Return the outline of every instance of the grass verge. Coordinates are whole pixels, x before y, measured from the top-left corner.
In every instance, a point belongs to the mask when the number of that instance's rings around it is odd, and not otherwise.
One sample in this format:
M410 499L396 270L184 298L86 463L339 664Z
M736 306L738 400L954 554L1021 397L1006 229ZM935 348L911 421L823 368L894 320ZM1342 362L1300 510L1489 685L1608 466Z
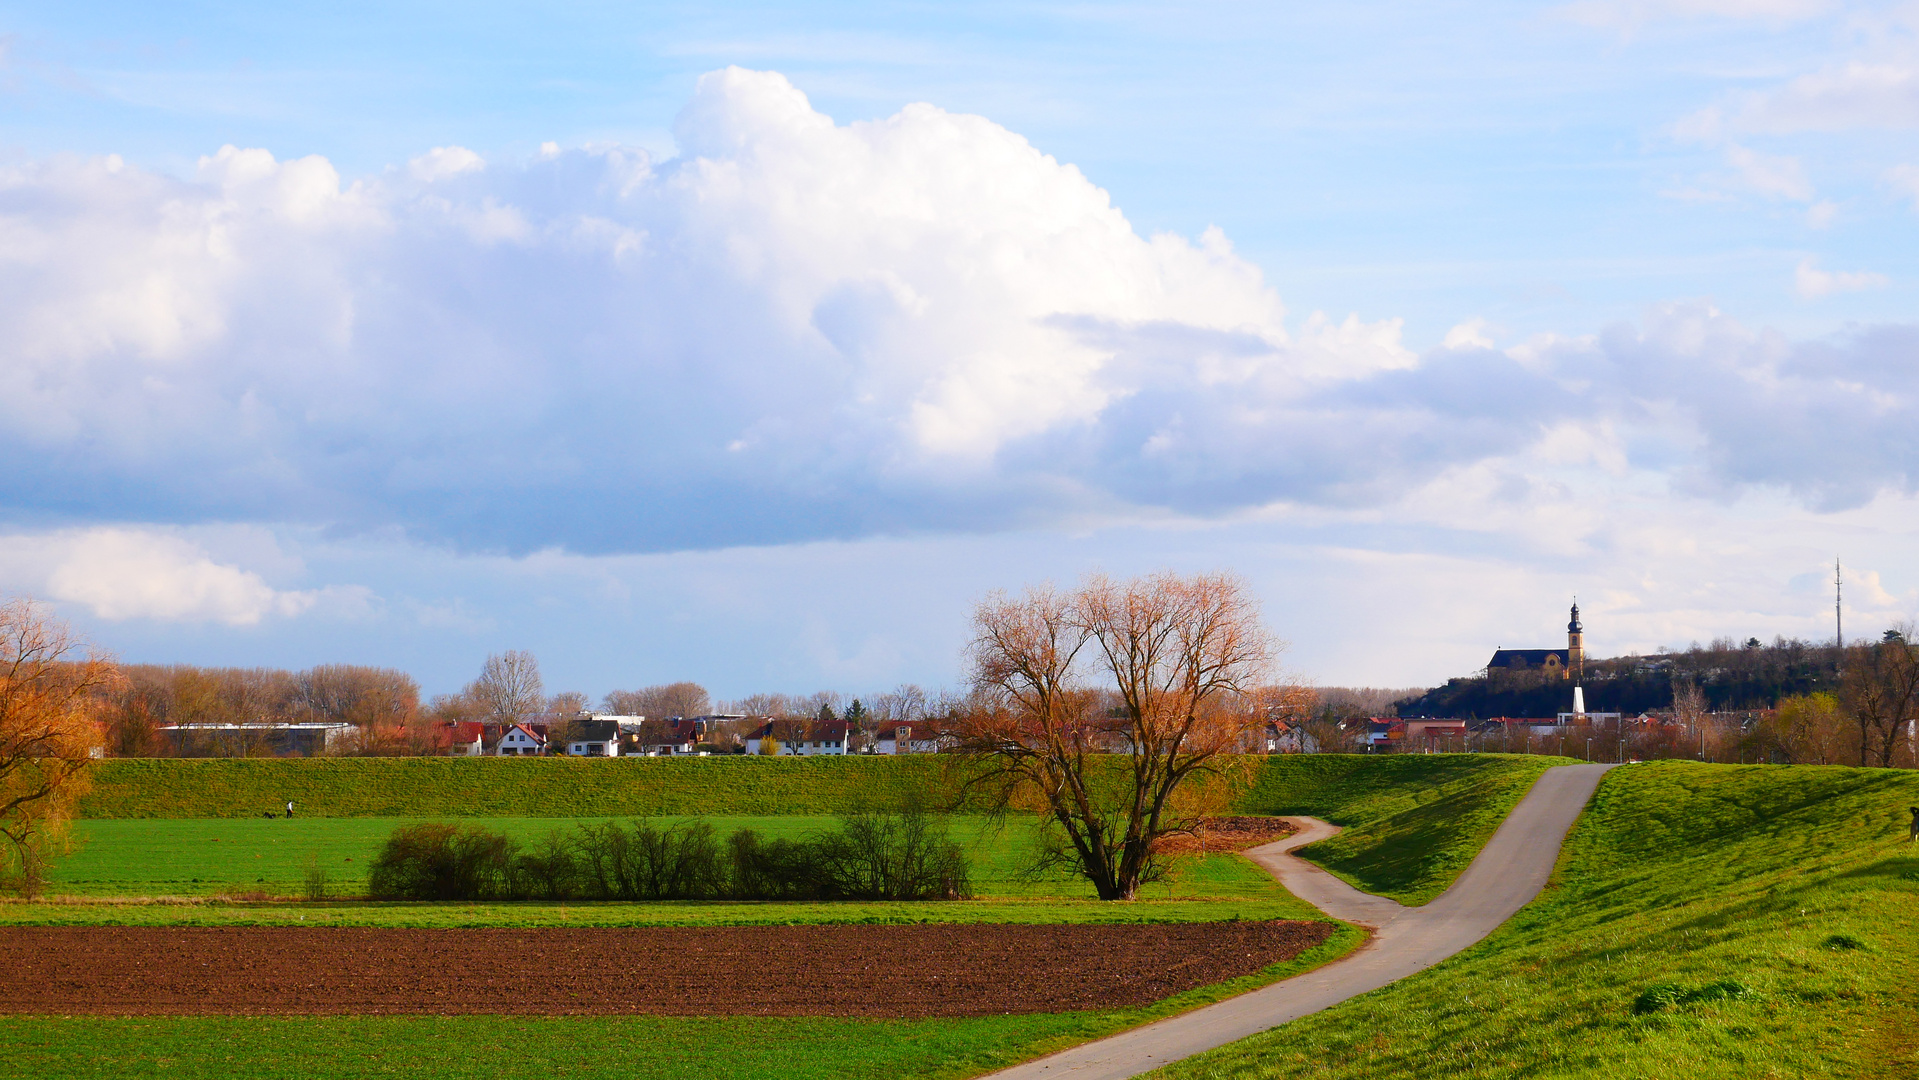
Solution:
M1552 887L1485 942L1435 968L1323 1012L1153 1074L1183 1080L1300 1077L1326 1078L1685 1077L1694 1080L1770 1077L1908 1077L1919 1075L1919 852L1905 842L1906 807L1919 804L1919 773L1833 767L1724 766L1667 761L1614 770L1570 836Z
M1537 778L1548 767L1570 763L1570 759L1519 755L1471 754L1407 755L1294 755L1271 758L1239 805L1256 813L1311 815L1344 827L1343 833L1295 852L1365 891L1417 907L1439 895L1463 872Z

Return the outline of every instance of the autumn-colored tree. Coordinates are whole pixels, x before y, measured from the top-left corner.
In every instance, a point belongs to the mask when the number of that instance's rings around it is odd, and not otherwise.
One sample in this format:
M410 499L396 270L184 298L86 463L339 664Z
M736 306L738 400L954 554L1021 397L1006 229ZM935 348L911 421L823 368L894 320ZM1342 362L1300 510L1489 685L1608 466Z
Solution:
M1753 740L1759 749L1769 757L1793 764L1840 764L1848 748L1848 719L1837 697L1826 692L1788 697L1780 701L1777 708L1762 715L1753 732Z
M116 688L120 675L110 659L93 653L74 638L68 628L25 598L0 603L0 834L6 842L0 854L0 874L24 895L36 894L44 879L44 857L59 840L74 802L86 789L88 764L102 749L102 733L95 714L103 693Z
M1017 599L996 593L977 606L969 654L974 700L950 718L951 734L980 768L970 783L989 786L1006 802L1030 800L1055 831L1049 858L1086 876L1102 899L1127 899L1164 872L1154 841L1193 829L1206 795L1229 769L1228 760L1264 722L1259 710L1246 708L1244 692L1259 684L1276 648L1245 585L1233 576L1163 574L1119 582L1095 575L1071 592L1036 586Z
M1840 699L1853 719L1858 735L1858 765L1890 767L1908 729L1919 717L1919 644L1910 641L1910 627L1900 627L1887 631L1882 640L1871 645L1848 649Z

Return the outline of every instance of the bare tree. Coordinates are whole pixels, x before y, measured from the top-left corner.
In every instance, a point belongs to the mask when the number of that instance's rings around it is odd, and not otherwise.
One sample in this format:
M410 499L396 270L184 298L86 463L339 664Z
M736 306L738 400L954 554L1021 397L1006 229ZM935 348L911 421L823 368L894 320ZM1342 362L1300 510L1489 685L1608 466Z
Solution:
M1180 576L1168 573L1117 583L1095 576L1070 593L1035 586L1017 600L995 593L976 608L970 662L975 699L952 718L953 736L984 766L976 783L996 785L1003 800L1032 799L1063 840L1051 855L1089 879L1102 899L1127 899L1164 871L1153 845L1163 835L1192 830L1208 779L1220 777L1225 760L1262 721L1242 697L1264 674L1276 646L1260 622L1256 603L1239 580L1227 575Z
M86 768L102 747L100 729L94 718L104 692L116 689L121 675L110 659L87 651L64 626L23 597L0 604L0 833L7 845L0 853L0 870L24 895L35 895L44 879L44 858L50 846L57 843L72 806L87 786Z
M1891 767L1903 735L1919 711L1919 647L1910 641L1911 626L1901 626L1887 631L1882 640L1871 645L1849 649L1840 698L1856 724L1859 741L1859 766Z
M419 708L419 687L411 676L399 670L342 664L317 665L292 677L289 711L294 717L353 723L361 727L398 725L412 718Z
M487 721L503 724L518 723L541 712L545 704L542 681L537 660L530 652L511 650L501 654L488 655L480 676L464 692L479 704Z
M707 691L696 682L683 681L652 686L632 691L617 690L608 694L604 700L605 711L620 715L634 715L657 719L706 715L711 711L710 697Z

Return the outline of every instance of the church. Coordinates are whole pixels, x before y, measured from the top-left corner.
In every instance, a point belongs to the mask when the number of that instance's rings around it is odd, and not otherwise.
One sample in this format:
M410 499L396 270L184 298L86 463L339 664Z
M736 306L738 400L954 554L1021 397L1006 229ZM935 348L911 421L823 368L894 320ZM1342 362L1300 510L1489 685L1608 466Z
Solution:
M1582 629L1577 602L1572 604L1568 632L1568 643L1565 649L1497 649L1486 667L1489 673L1500 670L1516 671L1527 670L1541 670L1567 680L1577 679L1583 667L1583 652Z

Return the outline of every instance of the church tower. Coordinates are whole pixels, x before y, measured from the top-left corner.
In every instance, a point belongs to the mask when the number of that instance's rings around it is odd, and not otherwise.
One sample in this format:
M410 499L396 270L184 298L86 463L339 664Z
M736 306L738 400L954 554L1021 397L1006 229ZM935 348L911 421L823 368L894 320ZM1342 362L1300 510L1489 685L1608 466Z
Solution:
M1583 673L1583 635L1578 606L1575 600L1571 608L1570 619L1568 626L1568 676L1576 682L1580 680Z

